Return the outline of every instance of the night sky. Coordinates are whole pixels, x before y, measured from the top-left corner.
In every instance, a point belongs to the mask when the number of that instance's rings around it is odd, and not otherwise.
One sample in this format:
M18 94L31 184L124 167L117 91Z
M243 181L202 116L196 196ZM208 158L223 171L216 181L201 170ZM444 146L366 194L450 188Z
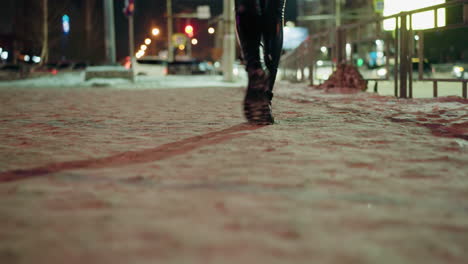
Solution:
M2 0L2 6L0 13L0 41L5 36L12 36L18 39L29 39L25 46L29 46L28 50L35 50L36 55L41 46L39 41L41 33L41 9L38 0ZM49 0L49 12L54 14L54 18L50 21L49 30L53 39L61 38L60 17L64 14L69 15L71 20L71 30L66 50L68 60L83 60L84 4L85 0ZM136 51L143 42L145 38L150 37L150 32L153 27L160 27L161 35L153 40L148 53L156 54L158 50L166 49L167 44L167 26L165 17L166 9L166 0L135 0L136 5L135 16L135 39ZM183 27L188 23L194 26L196 36L199 40L199 44L194 49L194 55L203 59L210 56L210 51L214 46L215 36L207 34L209 20L192 19L190 22L185 19L174 19L174 33L183 32ZM122 59L129 54L128 43L128 21L122 11L126 0L114 0L117 59ZM210 5L212 18L222 14L223 6L223 0L173 0L173 13L195 13L198 5ZM89 0L95 3L93 11L94 42L95 44L93 56L102 57L104 44L103 31L103 0ZM296 0L287 0L285 20L296 20ZM62 49L57 41L51 41L51 60L57 60L61 55L57 50ZM31 29L36 37L32 37Z

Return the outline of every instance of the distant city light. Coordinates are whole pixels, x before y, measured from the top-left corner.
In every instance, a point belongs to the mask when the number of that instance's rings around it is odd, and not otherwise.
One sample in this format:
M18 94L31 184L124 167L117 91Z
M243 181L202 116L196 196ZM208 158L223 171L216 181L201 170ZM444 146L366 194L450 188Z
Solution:
M27 62L29 62L31 58L30 57L29 55L25 55L24 57L24 61Z
M197 45L198 44L198 40L195 38L194 37L191 41L192 45Z
M189 24L190 25L186 25L184 30L188 37L190 38L194 36L194 30L193 26Z
M214 34L215 33L215 29L213 27L209 27L208 29L208 33L210 34Z
M41 62L41 58L37 56L33 56L32 59L32 61L36 63L40 63Z
M419 36L420 35L415 35L414 38L417 42L420 38L419 37Z
M135 57L136 55L136 59L137 57L138 59L144 56L145 54L145 52L141 50L140 50L136 53Z
M145 51L147 50L147 46L145 45L141 45L140 48L140 50Z
M7 60L9 55L7 51L3 51L0 55L0 58L4 60Z
M184 50L185 49L185 45L182 44L178 46L179 51L180 50Z
M69 16L65 14L65 15L62 16L62 26L63 32L65 35L69 34L70 30L70 20Z
M364 60L361 58L360 57L357 61L357 66L360 67L364 65Z
M285 24L286 27L295 27L295 23L292 21L287 21Z
M377 71L377 75L380 77L383 77L387 75L387 69L383 68L382 68Z
M328 49L326 48L328 47L322 46L320 50L321 50L322 53L327 53Z
M146 38L145 40L145 44L148 45L150 45L152 41L150 40L152 39Z
M403 12L410 11L444 3L447 1L445 0L420 0L416 1L400 0L385 0L383 16L389 16ZM446 25L446 8L440 8L436 10L437 14L437 26L435 23L434 11L428 11L417 13L412 15L412 28L416 30L427 29L438 27L442 27ZM384 21L384 30L394 30L396 23L395 19L388 19Z
M155 36L159 35L160 33L160 32L159 28L153 28L152 31L152 35Z
M346 43L345 48L347 58L350 58L352 54L352 45L350 43Z

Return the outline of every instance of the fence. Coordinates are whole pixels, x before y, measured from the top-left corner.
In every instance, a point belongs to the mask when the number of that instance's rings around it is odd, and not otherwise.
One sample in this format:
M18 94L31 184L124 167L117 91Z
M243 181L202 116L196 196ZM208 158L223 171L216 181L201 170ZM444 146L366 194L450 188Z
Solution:
M381 76L374 78L370 77L364 78L369 81L375 81L374 91L378 91L378 81L394 79L394 96L402 98L413 98L413 63L417 63L417 81L433 82L433 96L438 97L438 82L456 82L461 84L463 98L467 98L467 79L463 77L459 79L453 78L435 78L425 75L425 65L424 50L425 46L424 33L431 31L443 31L451 29L468 27L468 0L455 0L446 3L385 17L378 18L363 22L343 25L339 27L330 29L320 33L311 35L295 49L284 55L281 60L280 71L283 79L299 82L308 81L313 86L317 71L317 62L323 65L323 60L318 59L324 57L324 53L331 50L332 64L336 68L336 62L347 63L352 62L353 50L357 50L359 45L374 43L381 46L380 56L385 53L385 63L381 71ZM442 20L440 11L449 8L461 8L463 15L462 20L455 23L448 23ZM421 29L413 28L413 19L417 16L432 14L434 18L434 29ZM383 30L383 23L390 23L395 25L394 29L390 31Z

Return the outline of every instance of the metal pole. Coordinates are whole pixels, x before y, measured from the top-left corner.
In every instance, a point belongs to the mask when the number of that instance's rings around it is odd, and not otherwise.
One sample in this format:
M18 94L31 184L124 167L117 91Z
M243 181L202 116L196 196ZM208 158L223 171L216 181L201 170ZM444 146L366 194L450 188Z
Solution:
M172 7L172 0L167 0L167 6L166 4L167 10L167 19L168 42L168 46L167 50L168 54L168 62L173 62L174 60L173 46L172 44L173 26Z
M48 26L48 0L44 0L42 1L43 7L42 5L43 11L43 19L42 23L43 29L43 37L41 55L42 60L41 61L41 65L42 65L48 62L48 54L49 46L48 41L49 37Z
M399 97L402 98L407 98L407 92L408 70L408 39L407 18L407 14L404 14L399 17L401 17L400 24L401 22L400 31L400 93Z
M335 0L335 26L337 27L341 26L341 0Z
M412 25L412 15L409 15L409 28L410 28L408 33L409 39L409 44L408 42L409 48L408 56L409 74L408 78L409 80L408 85L409 91L408 89L409 94L409 98L413 98L413 63L412 61L414 53L414 37Z
M342 59L342 42L340 29L341 23L341 0L335 0L335 32L334 36L335 40L334 51L334 56L333 56L336 60L337 65L341 63Z
M230 82L234 81L233 69L233 65L235 60L235 39L234 4L234 0L224 0L223 10L224 22L224 28L223 51L223 71L224 81Z
M401 50L401 48L399 42L399 30L398 25L399 21L399 17L395 17L395 44L394 42L395 48L395 53L394 75L394 93L395 97L398 97L398 85L399 65L399 53Z
M187 55L190 60L192 57L192 41L191 43L192 38L190 37L188 37L187 40ZM189 25L191 24L191 20L189 17L187 20L187 24Z
M308 58L309 64L309 81L310 85L314 85L314 80L315 58L315 53L316 47L315 49L315 44L313 41L309 40L308 43L308 50L309 54Z
M135 61L134 42L134 18L132 13L128 18L129 20L129 54L131 61L131 67L133 70Z
M106 56L106 60L108 64L116 64L116 57L115 38L115 34L114 13L114 9L113 0L104 0L105 25L105 36Z
M462 97L465 99L467 99L467 83L465 80L462 85Z

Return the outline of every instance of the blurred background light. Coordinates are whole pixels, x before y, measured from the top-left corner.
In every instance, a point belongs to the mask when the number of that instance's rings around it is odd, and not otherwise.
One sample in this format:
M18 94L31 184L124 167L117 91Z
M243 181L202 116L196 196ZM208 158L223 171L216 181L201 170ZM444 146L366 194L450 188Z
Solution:
M3 51L0 55L0 58L4 60L7 60L9 55L7 51Z
M155 36L159 35L160 33L160 32L159 28L153 28L152 31L152 35Z
M447 0L420 0L416 1L400 0L385 0L384 7L384 16L388 16L396 14L407 11L410 11L431 6L445 3ZM446 25L446 12L445 8L441 8L437 10L438 21L436 26L435 24L434 11L429 11L417 13L412 16L412 22L413 29L418 30L425 29L429 29L437 27L442 27ZM395 19L388 19L384 21L384 30L395 30Z
M37 56L33 56L32 59L33 62L36 63L40 63L41 62L41 58Z

